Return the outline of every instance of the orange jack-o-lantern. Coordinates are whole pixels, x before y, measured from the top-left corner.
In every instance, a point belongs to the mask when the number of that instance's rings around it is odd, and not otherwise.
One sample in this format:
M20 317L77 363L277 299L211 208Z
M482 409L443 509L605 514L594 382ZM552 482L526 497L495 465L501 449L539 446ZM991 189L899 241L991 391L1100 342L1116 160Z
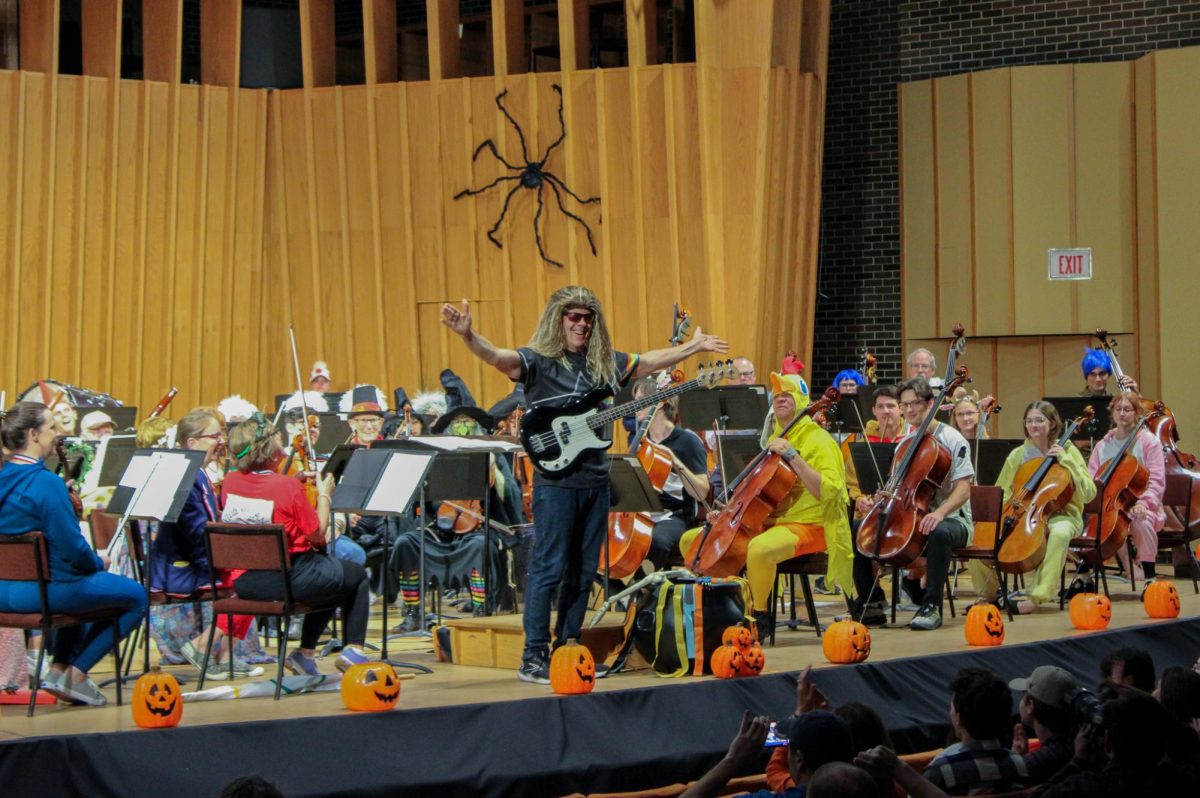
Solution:
M972 606L968 612L965 627L966 642L973 646L996 646L1002 644L1005 638L1005 631L1003 618L999 609L990 603L980 603Z
M765 653L760 643L755 642L742 651L742 671L741 675L754 676L758 675L763 671L765 664Z
M741 675L745 667L742 651L736 646L732 644L724 644L716 648L710 659L710 666L713 674L719 678L728 679Z
M1146 613L1150 618L1175 618L1179 616L1181 607L1179 595L1173 583L1165 581L1155 581L1146 587L1143 597L1143 602Z
M180 686L175 677L167 673L163 673L157 665L136 680L131 706L133 720L140 728L156 728L175 727L180 721L183 708L183 701Z
M865 661L869 657L871 649L871 638L868 628L859 622L847 620L833 622L822 635L823 652L829 661L836 664L847 664Z
M1112 614L1112 607L1109 598L1103 594L1089 593L1081 593L1073 596L1069 603L1069 617L1074 628L1082 630L1101 630L1107 628L1111 620Z
M346 707L351 710L360 711L390 711L397 705L401 690L400 681L393 667L389 664L382 662L369 662L350 666L343 674L340 685L340 693Z
M551 661L550 674L550 681L553 692L561 694L589 694L595 686L595 664L593 656L588 648L572 639L555 651Z
M744 652L748 648L755 642L753 633L747 628L743 626L730 626L725 629L722 635L722 643L733 645Z

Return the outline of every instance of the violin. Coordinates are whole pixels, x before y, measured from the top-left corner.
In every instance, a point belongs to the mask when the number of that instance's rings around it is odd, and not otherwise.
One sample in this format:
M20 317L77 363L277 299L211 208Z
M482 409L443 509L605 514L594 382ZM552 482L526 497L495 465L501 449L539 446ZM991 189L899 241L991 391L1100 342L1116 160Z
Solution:
M877 358L864 347L861 351L860 372L863 376L868 386L876 384L877 380Z
M1096 478L1098 494L1101 498L1100 511L1087 517L1081 537L1099 541L1101 562L1117 554L1124 545L1128 535L1131 522L1130 512L1148 486L1149 473L1145 465L1129 452L1147 421L1148 416L1142 415L1117 453L1103 465L1100 473Z
M465 534L478 528L483 517L482 512L482 502L478 500L466 500L462 501L442 501L437 512L437 519L447 521L444 527L448 528L457 534ZM440 523L439 528L443 527Z
M316 463L316 458L311 446L313 434L317 428L317 419L315 415L308 415L305 431L295 434L291 442L292 454L279 462L278 473L287 476L294 476L301 478L309 504L315 509L317 505L317 499L318 493L314 477L304 479L301 475L307 472L315 475Z
M764 448L730 484L730 496L727 504L712 521L707 523L685 558L693 572L701 576L724 577L736 575L745 565L747 548L750 540L772 525L772 517L790 507L797 497L793 490L798 476L782 457ZM829 413L841 398L837 388L829 387L821 398L812 403L797 415L777 437L785 437L802 419L822 412Z
M964 327L960 324L953 328L954 338L950 346L945 384L918 429L899 444L895 453L892 472L873 505L862 520L856 536L857 550L867 557L899 567L906 566L922 555L926 538L918 532L920 521L929 511L934 496L949 474L952 461L951 453L937 441L929 429L942 402L954 389L968 381L968 370L963 366L956 367L957 358L965 349Z
M83 506L79 491L70 475L70 469L65 446L65 441L64 437L57 437L54 446L55 452L59 462L58 471L67 486L70 500L77 519L83 520Z
M1006 573L1019 574L1026 573L1038 567L1044 558L1048 533L1048 523L1050 516L1067 506L1074 494L1075 488L1070 472L1058 462L1058 458L1048 456L1030 460L1021 465L1013 479L1014 491L1002 509L999 524L1001 539L997 562L998 569ZM1057 442L1058 447L1066 447L1078 426L1092 422L1095 412L1090 405L1085 407L1082 415L1070 422Z
M152 419L157 418L160 414L164 412L173 399L179 392L177 387L172 386L164 396L159 401L149 415L147 419Z

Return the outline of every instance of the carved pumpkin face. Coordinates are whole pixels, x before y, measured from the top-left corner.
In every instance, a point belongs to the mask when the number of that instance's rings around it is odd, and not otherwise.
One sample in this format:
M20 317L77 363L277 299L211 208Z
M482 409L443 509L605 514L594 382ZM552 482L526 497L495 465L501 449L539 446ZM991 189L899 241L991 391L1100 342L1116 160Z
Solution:
M743 666L742 671L742 675L755 676L759 675L763 670L765 665L765 653L761 645L756 642L746 648L742 653Z
M1005 638L1004 622L1000 610L993 605L986 603L973 605L968 612L965 627L966 640L969 645L976 646L996 646L1002 644Z
M710 659L710 666L713 674L719 678L728 679L741 675L746 668L742 651L736 646L732 644L723 644L716 649Z
M829 661L836 664L847 664L865 661L869 656L871 648L871 639L869 631L865 625L851 620L843 620L831 624L822 636L822 645L824 654Z
M140 728L157 728L174 727L180 722L183 706L183 701L179 684L174 676L161 672L160 668L156 666L137 679L131 704L133 720Z
M391 665L381 662L370 662L350 666L343 675L340 686L340 693L346 708L356 711L386 711L394 709L398 702L401 690L399 678Z
M567 695L591 693L595 685L595 664L593 656L588 648L570 639L566 644L560 647L555 651L551 661L550 674L551 687L555 693Z
M722 643L725 644L733 645L744 652L748 648L754 643L754 637L750 630L743 626L730 626L725 629L722 635Z
M1102 594L1088 593L1082 593L1074 596L1069 603L1069 616L1072 624L1076 629L1085 630L1101 630L1107 628L1111 620L1112 612L1111 602L1108 597Z
M1148 616L1152 618L1175 618L1179 616L1181 607L1178 593L1173 583L1169 581L1155 581L1146 588L1143 598L1144 607Z

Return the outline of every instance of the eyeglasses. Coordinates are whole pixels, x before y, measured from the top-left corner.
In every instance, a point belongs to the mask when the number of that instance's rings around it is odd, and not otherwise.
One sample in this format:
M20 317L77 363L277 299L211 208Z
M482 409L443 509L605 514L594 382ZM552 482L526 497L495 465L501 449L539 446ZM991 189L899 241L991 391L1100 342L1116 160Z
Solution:
M565 311L562 315L573 324L583 322L590 324L593 322L593 314L589 312Z
M924 400L915 400L911 401L900 401L898 404L900 408L905 409L923 407L927 402Z
M978 411L970 410L964 410L962 411L956 411L956 416L962 418L972 418L977 417L980 415Z
M737 373L739 377L752 378L754 377L756 373L753 369L749 371L738 371Z
M369 425L380 425L384 422L382 418L374 417L359 417L355 420L360 424Z

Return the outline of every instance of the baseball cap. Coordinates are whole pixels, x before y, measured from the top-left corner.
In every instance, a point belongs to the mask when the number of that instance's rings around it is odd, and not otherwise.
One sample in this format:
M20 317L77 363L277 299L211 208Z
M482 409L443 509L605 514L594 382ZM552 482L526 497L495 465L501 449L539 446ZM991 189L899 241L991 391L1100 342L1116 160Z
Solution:
M1076 680L1070 673L1056 666L1040 666L1034 670L1028 678L1017 678L1009 682L1010 688L1017 691L1027 692L1034 698L1043 703L1054 707L1067 708L1067 696L1079 687Z
M114 420L106 413L102 411L92 411L83 417L80 426L80 430L90 430L98 428L105 425L116 426Z
M806 770L813 770L830 761L849 762L853 760L854 753L851 733L848 724L832 713L821 709L798 715L794 715L779 722L777 726L778 735L789 738L789 748L800 751L804 756Z

